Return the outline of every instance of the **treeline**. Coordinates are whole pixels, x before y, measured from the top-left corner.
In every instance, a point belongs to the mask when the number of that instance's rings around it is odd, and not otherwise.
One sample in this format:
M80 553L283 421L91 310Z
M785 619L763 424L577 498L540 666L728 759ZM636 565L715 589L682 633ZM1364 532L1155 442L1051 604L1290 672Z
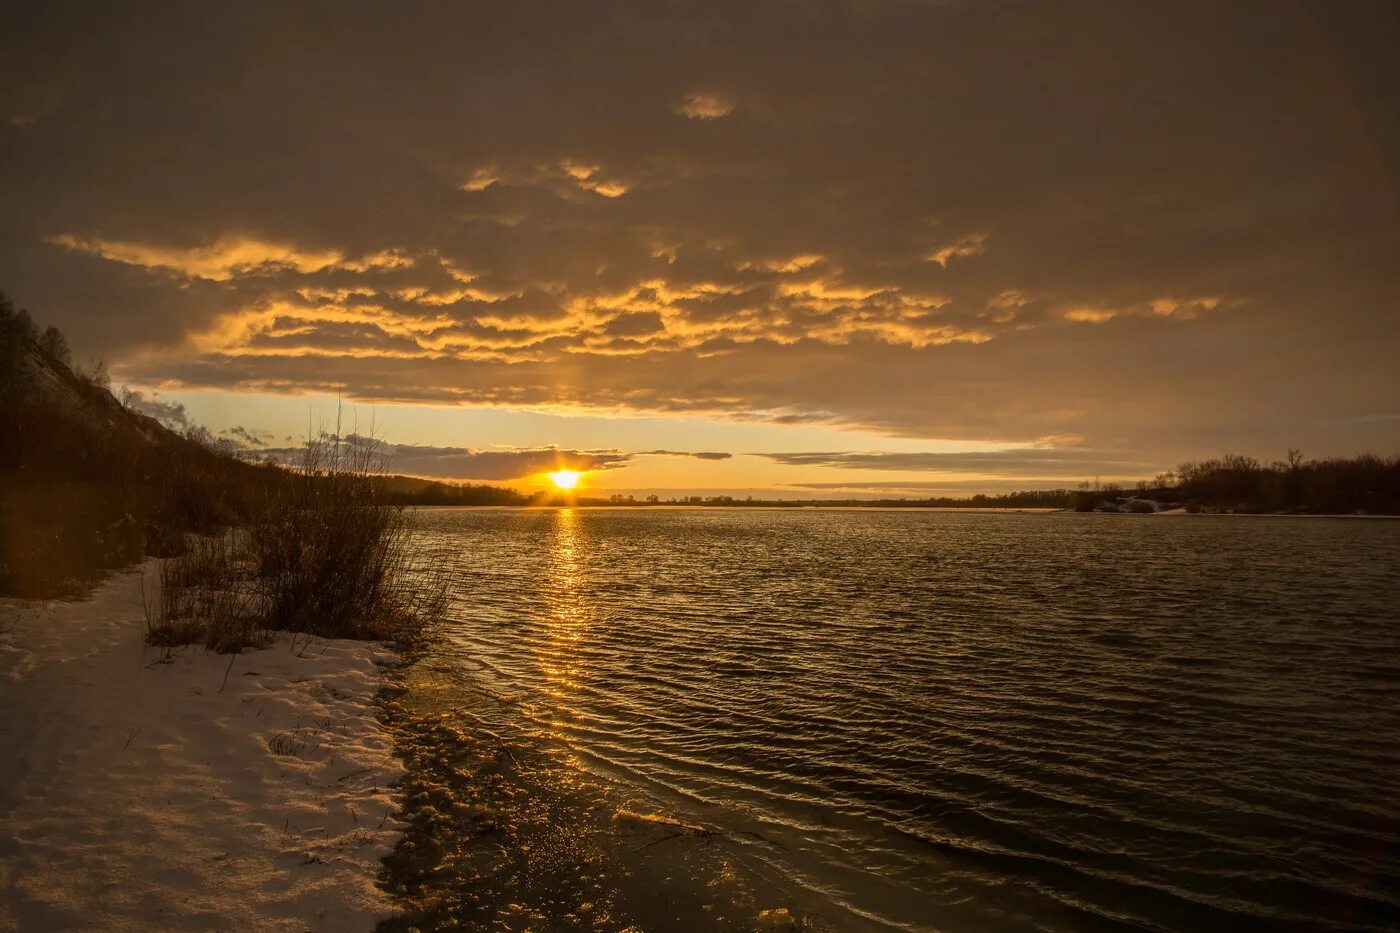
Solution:
M416 506L517 506L529 504L532 498L509 488L465 483L449 483L397 475L374 477L372 481L383 501L397 505Z
M876 505L901 505L913 507L952 508L984 508L1015 509L1019 508L1054 509L1067 508L1073 495L1073 491L1066 489L1026 490L996 495L979 494L965 498L939 497L913 501L895 500L876 500Z
M1132 486L1087 484L1072 494L1070 507L1078 511L1154 511L1159 508L1180 507L1190 512L1330 514L1400 514L1400 456L1383 457L1368 453L1357 456L1306 460L1293 448L1284 459L1266 463L1253 457L1233 454L1209 460L1184 462L1175 470Z
M630 506L671 506L797 508L809 507L872 508L1064 509L1069 508L1077 493L1068 489L1028 490L995 495L978 494L970 497L933 497L921 499L896 498L876 499L761 499L750 496L741 498L726 495L674 497L665 499L652 495L639 499L629 495L613 495L606 499L585 497L576 499L576 504L587 506L623 505Z
M1349 513L1400 514L1400 456L1385 457L1367 453L1356 457L1304 460L1298 450L1290 450L1286 460L1265 463L1248 456L1230 455L1217 459L1183 463L1171 478L1177 495L1188 508L1205 508L1246 512Z

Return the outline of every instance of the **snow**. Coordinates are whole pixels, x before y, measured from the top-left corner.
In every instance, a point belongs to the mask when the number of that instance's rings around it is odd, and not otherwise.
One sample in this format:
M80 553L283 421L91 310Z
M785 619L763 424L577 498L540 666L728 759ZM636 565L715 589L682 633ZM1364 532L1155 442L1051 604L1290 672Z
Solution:
M79 929L126 930L367 930L392 913L387 896L374 884L381 862L403 832L390 788L404 773L374 712L382 668L396 657L380 646L364 642L278 639L267 649L222 657L191 646L162 661L162 651L145 646L142 589L154 589L155 563L109 578L87 601L30 605L0 602L0 931Z

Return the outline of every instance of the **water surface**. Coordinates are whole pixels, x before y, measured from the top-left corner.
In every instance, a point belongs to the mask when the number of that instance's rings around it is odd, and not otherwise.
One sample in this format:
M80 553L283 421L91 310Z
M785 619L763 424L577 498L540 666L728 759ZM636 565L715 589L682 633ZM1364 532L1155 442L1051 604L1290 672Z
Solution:
M422 541L452 573L455 603L439 653L508 698L538 740L565 745L580 766L617 782L661 811L723 829L747 861L788 885L833 926L845 929L1395 929L1400 917L1400 522L1310 519L939 513L917 511L617 510L424 510L415 514Z

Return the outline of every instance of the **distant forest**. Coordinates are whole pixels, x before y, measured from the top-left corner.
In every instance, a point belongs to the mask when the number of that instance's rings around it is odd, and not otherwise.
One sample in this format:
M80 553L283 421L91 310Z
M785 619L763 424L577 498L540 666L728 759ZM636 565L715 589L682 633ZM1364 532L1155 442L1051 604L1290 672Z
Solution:
M1231 455L1220 459L1184 463L1174 474L1179 495L1187 504L1240 511L1330 513L1367 512L1381 514L1400 514L1400 456L1385 457L1367 454L1354 457L1305 460L1293 449L1285 460L1265 464L1249 456Z
M1052 509L1069 508L1076 493L1068 489L1020 491L991 496L980 494L965 498L937 497L919 499L897 498L869 499L766 499L750 497L716 496L688 496L664 498L653 495L638 499L632 496L615 495L605 498L580 497L576 501L581 506L677 506L802 508L807 507L932 508Z
M482 484L450 483L397 475L376 478L375 483L385 501L407 506L518 506L530 504L532 498L513 489Z
M1305 460L1297 449L1288 451L1287 459L1268 463L1241 454L1181 464L1177 470L1140 483L1130 490L1118 486L1084 487L1072 494L1071 507L1079 511L1092 511L1108 502L1128 503L1145 502L1180 506L1191 512L1330 514L1400 514L1400 456L1359 455L1354 457Z
M767 499L721 495L673 497L614 495L605 498L582 495L565 500L553 493L526 495L510 489L485 485L459 484L397 476L383 479L385 495L398 504L420 506L517 506L557 504L563 500L582 507L652 507L656 506L798 508L840 507L859 508L1022 509L1133 512L1154 512L1176 507L1191 513L1400 514L1400 456L1382 457L1366 453L1357 457L1304 460L1296 449L1285 460L1266 463L1240 454L1184 463L1175 470L1129 486L1084 484L1078 489L1027 490L995 495L979 494L967 497L891 498Z

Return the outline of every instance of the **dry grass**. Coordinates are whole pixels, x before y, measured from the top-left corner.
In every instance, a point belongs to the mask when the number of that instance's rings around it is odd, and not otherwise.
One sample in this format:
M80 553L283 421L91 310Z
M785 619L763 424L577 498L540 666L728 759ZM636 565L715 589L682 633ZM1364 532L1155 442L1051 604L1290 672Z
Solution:
M272 737L267 743L270 751L275 754L284 756L299 757L306 747L306 742L284 731Z
M167 648L182 644L201 643L211 650L225 653L264 643L266 636L260 597L250 575L245 533L232 531L215 536L190 538L186 554L162 563L160 575L160 596L157 611L148 615L147 643Z

